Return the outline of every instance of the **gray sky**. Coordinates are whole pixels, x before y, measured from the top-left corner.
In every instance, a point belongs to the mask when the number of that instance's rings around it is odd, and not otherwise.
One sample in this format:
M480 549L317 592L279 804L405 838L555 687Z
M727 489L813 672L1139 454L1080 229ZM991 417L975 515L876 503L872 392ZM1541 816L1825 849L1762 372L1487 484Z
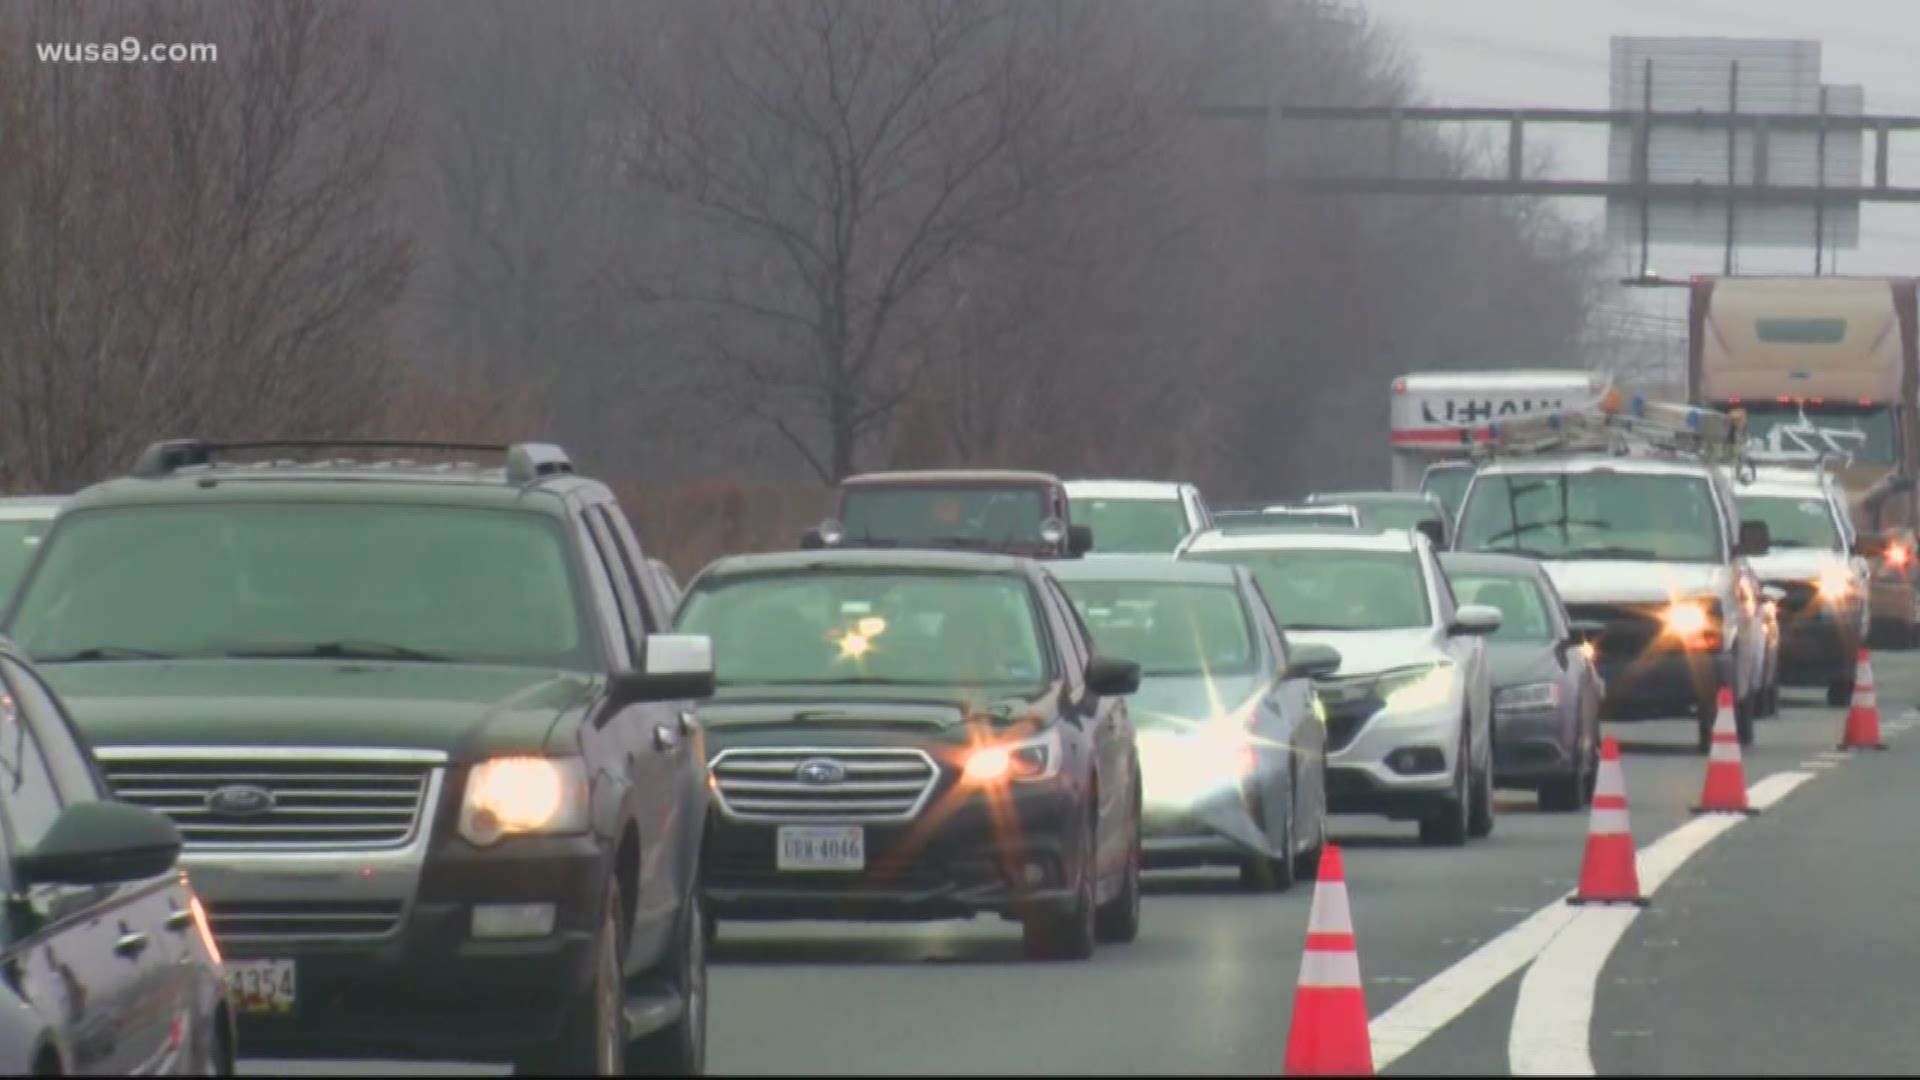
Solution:
M1554 106L1601 108L1608 106L1609 40L1614 35L1813 39L1821 42L1821 82L1862 85L1867 113L1920 115L1920 80L1915 74L1920 51L1920 0L1358 0L1379 22L1395 33L1416 65L1427 102L1436 105ZM1920 207L1870 205L1862 209L1860 246L1837 253L1841 273L1920 273ZM1551 148L1554 176L1599 180L1606 176L1605 129L1552 126L1527 131L1527 147ZM1655 244L1650 266L1669 276L1722 270L1720 249ZM1812 272L1811 246L1805 249L1742 248L1737 267L1742 272ZM1920 132L1892 137L1889 183L1920 187ZM1621 290L1639 294L1623 302L1670 317L1685 312L1673 290ZM1600 200L1567 199L1562 211L1597 224L1603 217ZM1623 273L1637 267L1637 252L1621 251L1617 265ZM1864 176L1872 182L1871 141L1863 139ZM1489 124L1484 133L1503 138L1505 129Z

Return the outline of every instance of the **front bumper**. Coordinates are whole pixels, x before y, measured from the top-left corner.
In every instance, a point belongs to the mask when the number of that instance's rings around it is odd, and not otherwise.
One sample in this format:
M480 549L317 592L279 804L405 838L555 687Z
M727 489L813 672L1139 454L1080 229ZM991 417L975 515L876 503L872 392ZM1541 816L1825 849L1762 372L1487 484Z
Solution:
M1454 772L1460 746L1464 706L1456 692L1445 702L1419 710L1387 711L1376 698L1329 706L1328 811L1332 813L1380 814L1401 820L1423 816L1455 790Z
M945 786L912 820L862 824L866 868L859 870L781 870L777 862L782 827L817 823L744 821L716 813L706 847L705 895L709 911L716 917L749 920L930 920L992 913L1011 918L1030 908L1063 906L1073 901L1072 874L1086 810L1082 800L1058 779L986 789Z
M249 1056L462 1059L507 1054L558 1034L566 1010L590 981L592 950L608 875L607 859L591 837L524 837L481 851L456 838L435 845L423 867L387 866L328 854L337 865L323 870L304 857L191 857L186 861L192 881L207 904L230 971L236 962L257 959L294 959L296 995L292 1012L278 1016L241 1015L238 1024L241 1050ZM295 905L370 905L362 896L411 891L397 926L372 938L296 936L260 932L222 936L222 922L263 932L273 925L261 916L242 922L237 912L287 911L289 929L312 920ZM473 935L473 911L477 904L554 904L553 930L535 938L485 940Z
M1279 858L1261 822L1266 815L1265 792L1276 792L1276 798L1287 798L1285 756L1265 753L1252 771L1221 771L1209 776L1191 776L1176 763L1143 759L1143 863L1147 868L1168 869L1239 863L1255 857Z
M1565 776L1577 759L1578 722L1575 703L1568 703L1546 709L1513 711L1496 708L1494 718L1495 740L1495 784L1525 787Z

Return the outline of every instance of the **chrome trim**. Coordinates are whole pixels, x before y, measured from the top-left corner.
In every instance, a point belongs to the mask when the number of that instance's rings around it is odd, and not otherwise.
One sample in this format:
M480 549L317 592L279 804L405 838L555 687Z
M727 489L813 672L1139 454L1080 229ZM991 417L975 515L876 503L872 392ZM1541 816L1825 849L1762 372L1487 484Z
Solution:
M728 748L713 757L708 765L714 799L724 816L735 821L796 824L819 823L898 823L917 819L938 787L943 770L933 757L921 749L909 747L859 747L780 746ZM817 758L830 758L848 767L849 776L866 776L826 785L805 783L795 775L801 764ZM751 802L757 809L737 810L729 798L729 791L743 802ZM888 810L900 804L902 796L918 791L905 810ZM721 774L728 767L750 775L728 779ZM896 759L860 763L859 757ZM815 806L843 812L807 812ZM834 798L846 795L870 795L867 799ZM898 780L884 779L889 773L903 777Z

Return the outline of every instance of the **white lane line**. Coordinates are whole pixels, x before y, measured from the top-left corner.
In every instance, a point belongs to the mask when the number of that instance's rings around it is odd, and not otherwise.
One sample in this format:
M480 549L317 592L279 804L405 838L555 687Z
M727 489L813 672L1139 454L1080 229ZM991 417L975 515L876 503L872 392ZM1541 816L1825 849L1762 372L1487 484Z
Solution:
M1851 755L1848 751L1836 750L1821 751L1816 755L1819 759L1837 762L1848 760Z
M1830 760L1818 759L1802 762L1798 768L1820 770L1836 768L1840 765L1840 762Z
M1608 957L1641 908L1587 908L1548 943L1523 980L1513 1016L1509 1042L1510 1074L1515 1075L1594 1076L1595 1072L1590 1053L1590 1028L1597 982ZM1746 818L1716 815L1696 819L1668 834L1640 854L1638 865L1643 895L1652 896L1688 859ZM1771 775L1749 788L1749 804L1758 810L1770 807L1816 775L1807 771Z

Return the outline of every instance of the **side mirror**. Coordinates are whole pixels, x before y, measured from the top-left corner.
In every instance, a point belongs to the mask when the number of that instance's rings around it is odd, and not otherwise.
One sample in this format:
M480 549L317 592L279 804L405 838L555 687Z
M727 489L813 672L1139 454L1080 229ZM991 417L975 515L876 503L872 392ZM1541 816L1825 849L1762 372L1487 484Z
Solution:
M1332 647L1314 643L1292 644L1289 650L1289 662L1285 677L1289 679L1308 678L1317 678L1333 674L1340 668L1344 661L1340 653Z
M1096 656L1090 660L1085 675L1089 690L1099 697L1124 696L1137 692L1141 679L1141 669L1139 664L1132 661L1100 657Z
M818 526L807 529L803 534L799 545L802 550L812 550L823 549L825 544Z
M1071 555L1078 557L1086 554L1094 549L1094 539L1091 527L1086 525L1069 525L1068 546Z
M1766 555L1771 548L1769 527L1764 521L1741 521L1739 531L1739 541L1735 554L1746 557L1757 557Z
M1449 629L1450 634L1456 636L1487 636L1498 630L1504 620L1499 608L1484 605L1468 604L1459 608Z
M181 833L171 820L158 812L114 800L76 803L60 813L36 848L14 858L14 869L20 885L100 886L134 882L163 875L175 868L182 848Z
M711 639L704 635L654 634L645 639L642 670L619 673L610 685L610 694L616 706L640 703L706 698L714 694L716 683Z
M1436 549L1444 549L1446 545L1445 526L1439 521L1428 518L1417 523L1416 528L1422 534L1426 535Z

